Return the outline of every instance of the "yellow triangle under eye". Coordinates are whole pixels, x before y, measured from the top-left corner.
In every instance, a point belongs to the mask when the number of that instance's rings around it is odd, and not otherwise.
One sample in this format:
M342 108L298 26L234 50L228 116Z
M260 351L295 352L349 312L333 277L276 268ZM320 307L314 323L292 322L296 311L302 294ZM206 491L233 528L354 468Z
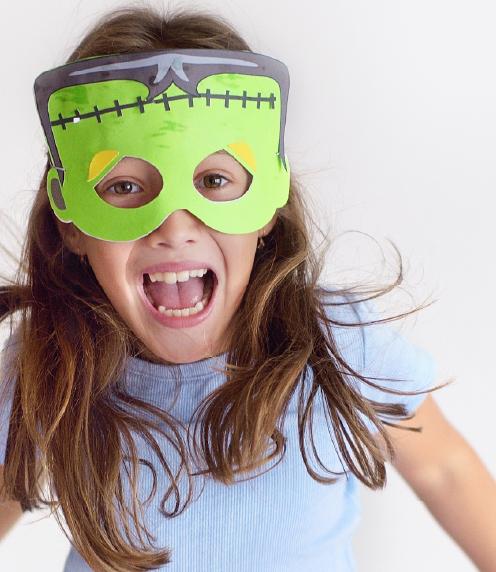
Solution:
M88 173L88 182L92 180L97 177L114 158L119 155L119 151L115 150L104 150L96 153L93 157L90 163Z
M250 146L246 143L241 141L227 145L254 171L256 171L256 159L254 154Z

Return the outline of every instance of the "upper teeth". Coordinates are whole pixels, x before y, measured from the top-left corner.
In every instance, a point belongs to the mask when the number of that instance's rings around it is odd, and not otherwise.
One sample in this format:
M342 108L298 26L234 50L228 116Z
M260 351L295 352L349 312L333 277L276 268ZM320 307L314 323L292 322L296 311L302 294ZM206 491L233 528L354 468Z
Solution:
M160 281L164 282L168 284L174 284L177 282L183 282L187 281L191 277L202 277L209 270L206 268L202 268L200 269L196 269L186 270L178 272L164 272L150 273L149 275L152 282Z

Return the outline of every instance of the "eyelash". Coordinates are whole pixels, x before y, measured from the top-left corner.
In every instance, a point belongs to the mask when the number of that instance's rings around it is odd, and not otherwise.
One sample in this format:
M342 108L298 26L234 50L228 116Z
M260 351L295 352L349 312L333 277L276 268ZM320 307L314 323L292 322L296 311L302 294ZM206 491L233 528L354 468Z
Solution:
M228 178L223 175L222 175L219 173L214 172L210 172L210 173L203 174L199 179L200 180L204 179L204 178L209 176L220 177L220 178L225 180L227 183L231 182ZM223 185L221 183L220 187L215 187L217 188L221 188L226 185Z
M110 188L111 189L117 185L128 184L135 185L141 188L143 188L138 183L126 179L122 179L115 182L111 185L105 189L105 192L111 192L111 194L115 194L121 196L123 196L133 194L139 194L137 193L118 193L114 191L110 191Z
M137 185L138 187L143 188L138 183L126 179L122 179L115 182L104 190L110 193L122 196L127 195L138 194L140 193L118 193L114 191L109 190L118 185L125 184L125 183L133 185ZM221 173L212 172L203 175L198 179L201 180L208 176L220 177L220 178L225 180L227 183L232 182L228 178L220 174ZM221 184L220 187L215 188L221 188L226 185Z

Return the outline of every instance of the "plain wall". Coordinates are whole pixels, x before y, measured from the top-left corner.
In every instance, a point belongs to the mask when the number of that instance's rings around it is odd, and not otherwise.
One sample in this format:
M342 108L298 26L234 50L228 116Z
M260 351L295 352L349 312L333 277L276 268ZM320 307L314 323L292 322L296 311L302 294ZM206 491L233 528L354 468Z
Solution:
M406 0L315 0L311 2L218 0L184 4L216 9L240 28L254 51L266 53L284 61L290 69L291 84L285 147L294 172L302 176L322 227L333 238L325 269L326 281L366 280L387 282L395 276L397 262L388 239L398 246L405 264L404 294L390 297L391 309L404 309L427 299L438 299L435 304L403 323L402 330L416 343L428 349L439 362L440 381L455 376L453 385L436 393L434 399L495 475L494 435L487 430L496 395L492 362L494 337L494 213L496 132L494 55L496 51L493 4L488 1ZM0 97L2 185L0 243L19 251L4 218L15 220L14 235L24 232L29 208L45 162L45 144L33 101L32 82L40 72L63 63L85 30L104 11L123 2L45 0L10 3L0 25L1 83ZM380 572L435 570L466 572L476 569L392 467L388 465L388 485L378 493L362 487L363 517L354 541L359 571ZM41 512L25 515L0 546L0 568L22 572L38 569L61 570L70 545L53 518ZM0 268L5 273L14 267L3 253Z

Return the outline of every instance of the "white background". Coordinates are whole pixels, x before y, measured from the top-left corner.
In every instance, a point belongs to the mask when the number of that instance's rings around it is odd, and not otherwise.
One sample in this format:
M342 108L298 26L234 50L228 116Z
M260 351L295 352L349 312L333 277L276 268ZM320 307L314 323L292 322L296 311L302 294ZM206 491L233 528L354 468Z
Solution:
M496 52L495 11L491 1L425 0L314 0L310 2L218 0L184 5L216 9L238 27L254 51L269 54L287 63L292 76L285 147L294 172L302 175L324 231L329 231L334 242L326 263L326 280L368 279L385 281L394 275L395 259L387 238L398 246L405 262L405 295L389 297L390 310L404 309L429 297L439 301L402 325L403 331L416 343L428 349L439 362L440 381L454 375L456 382L434 395L449 421L462 433L495 476L494 431L489 430L495 400L494 349L494 208L496 133L494 56ZM3 13L0 33L1 203L0 243L18 252L9 229L19 238L23 234L31 201L45 161L45 147L34 104L32 82L39 72L63 63L83 33L103 11L124 3L98 0L45 0L41 2L11 2ZM388 486L378 493L362 487L363 518L354 541L359 572L385 572L429 570L471 571L476 569L392 467L388 466ZM20 571L61 570L69 545L53 519L40 512L25 515L0 546L0 569ZM4 273L13 267L2 253L0 267ZM381 260L381 248L385 248L385 265Z

